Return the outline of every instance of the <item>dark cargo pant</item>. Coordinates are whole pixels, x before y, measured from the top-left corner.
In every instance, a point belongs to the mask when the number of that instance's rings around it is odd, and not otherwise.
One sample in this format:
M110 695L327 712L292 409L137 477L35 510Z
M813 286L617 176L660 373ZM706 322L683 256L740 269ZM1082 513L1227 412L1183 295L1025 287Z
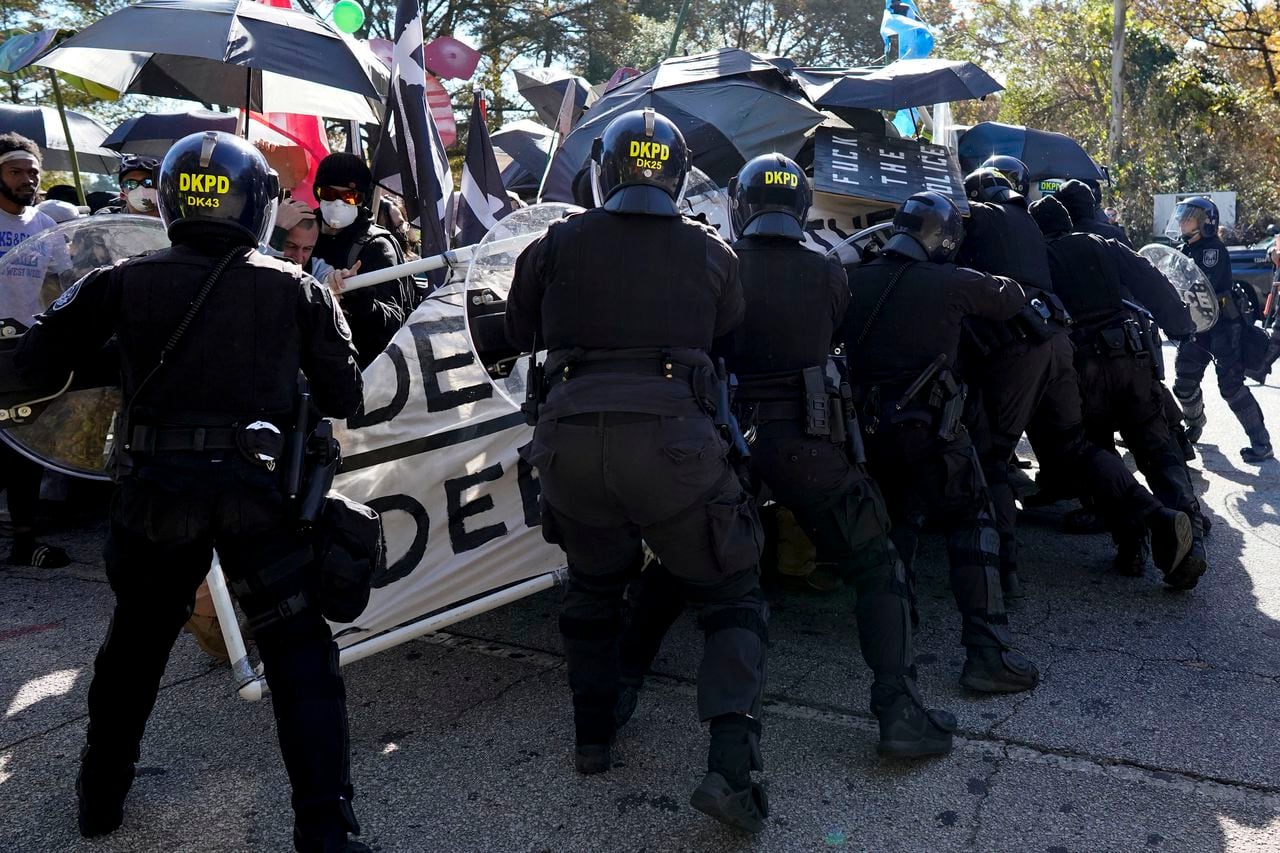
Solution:
M560 619L579 744L602 744L612 740L619 679L618 640L624 616L624 591L642 568L645 543L674 577L687 600L700 606L706 645L698 679L698 713L703 721L725 714L758 715L764 686L767 606L760 590L758 563L763 544L761 526L752 502L726 459L727 446L707 416L671 417L625 413L598 413L541 421L523 455L538 470L542 491L544 536L567 553L569 577Z
M888 512L878 487L866 473L850 464L844 450L825 438L808 436L801 425L781 420L760 425L752 449L752 473L769 487L773 499L790 510L817 550L817 560L834 568L835 573L853 582L857 591L856 620L862 654L881 688L895 694L903 691L903 679L909 677L914 658L909 613L909 593L905 569L890 538ZM667 631L684 607L677 585L661 566L650 566L632 590L631 617L621 643L621 663L624 676L638 680L649 670Z
M1087 437L1099 447L1109 445L1115 432L1120 433L1156 497L1166 507L1184 512L1191 519L1196 536L1204 534L1204 518L1180 446L1172 433L1166 417L1166 392L1154 373L1149 357L1128 355L1112 357L1079 353L1077 361Z
M1195 338L1180 344L1175 362L1174 393L1182 407L1189 426L1204 424L1204 408L1201 382L1209 363L1214 361L1219 392L1237 418L1253 445L1260 446L1271 443L1261 408L1244 382L1245 376L1242 349L1242 321L1223 317L1206 333L1198 333Z
M1024 431L1030 434L1042 466L1074 479L1078 493L1091 499L1117 539L1143 536L1145 518L1161 504L1137 482L1117 455L1103 451L1085 438L1080 391L1074 365L1074 351L1068 336L1061 332L1042 344L1023 340L1004 347L986 359L978 379L981 417L975 427L975 440L991 492L1000 544L1000 569L1004 574L1017 569L1015 497L1009 480L1015 447Z
M893 525L891 537L909 573L924 524L932 516L942 527L946 540L952 590L962 618L961 643L967 647L1011 648L1011 641L999 574L1000 541L992 520L989 497L976 453L963 429L951 442L936 438L934 419L927 415L894 423L883 417L875 433L867 435L867 454L871 473L881 485Z
M195 592L208 572L215 547L229 581L234 582L270 566L306 563L310 546L286 519L284 502L269 472L232 458L217 463L188 454L171 454L172 464L143 466L117 489L111 508L111 528L105 548L106 574L117 599L108 634L96 658L88 698L89 721L83 771L87 785L137 761L145 724L152 710L172 646L193 609ZM281 751L292 787L296 844L300 850L317 849L358 829L352 809L345 692L330 628L317 609L308 607L253 632L265 670ZM270 595L240 597L240 605L252 623L304 588L304 565L277 578Z

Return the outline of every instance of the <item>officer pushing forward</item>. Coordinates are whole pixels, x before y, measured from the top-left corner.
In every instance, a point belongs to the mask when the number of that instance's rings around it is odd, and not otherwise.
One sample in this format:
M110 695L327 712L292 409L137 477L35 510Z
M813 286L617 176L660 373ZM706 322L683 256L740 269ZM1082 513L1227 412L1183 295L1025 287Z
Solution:
M1253 319L1243 317L1232 295L1233 282L1228 251L1218 235L1219 214L1216 205L1209 198L1197 197L1180 203L1175 210L1178 232L1183 242L1181 249L1205 273L1219 300L1219 320L1209 331L1180 346L1175 363L1174 393L1182 407L1186 418L1188 435L1194 443L1198 441L1206 422L1200 385L1209 362L1215 362L1219 392L1239 421L1251 443L1240 451L1244 462L1257 464L1274 457L1274 453L1260 406L1243 382L1245 378L1242 345L1245 324Z
M1071 331L1087 436L1098 445L1109 444L1118 429L1156 496L1167 507L1184 512L1192 521L1193 541L1186 558L1166 574L1166 583L1175 588L1192 588L1208 566L1203 540L1206 524L1181 449L1167 424L1155 359L1163 357L1154 336L1153 320L1175 340L1185 341L1195 330L1189 314L1171 283L1145 259L1117 241L1076 230L1066 208L1054 196L1037 200L1029 210L1047 238L1053 289L1071 313L1074 323ZM1142 547L1121 554L1115 565L1122 574L1140 576L1146 563Z
M60 383L73 368L93 361L112 334L118 340L123 401L117 428L116 490L105 552L106 573L117 599L110 629L97 657L88 697L89 725L77 786L80 832L87 837L110 833L120 826L143 734L172 645L191 611L196 590L209 568L215 549L249 619L271 692L280 746L292 786L297 851L368 851L347 834L359 831L351 806L345 695L330 628L305 592L304 573L313 558L309 537L297 529L281 485L284 436L293 422L300 370L309 380L312 400L328 415L344 417L358 409L363 389L348 330L325 287L293 266L254 250L271 226L271 202L279 196L278 182L259 150L229 134L207 132L176 142L161 165L159 204L173 247L91 273L63 295L24 338L16 360L24 379L38 385Z
M653 110L625 112L608 125L593 154L592 170L601 206L558 222L520 255L506 313L507 337L522 350L548 349L545 397L526 459L540 470L543 534L568 554L569 579L560 620L574 709L577 769L584 774L608 771L619 689L618 646L625 587L641 570L645 542L682 586L689 601L702 605L705 648L698 689L698 713L712 728L707 774L692 796L693 806L737 828L758 832L768 811L763 789L750 778L759 768L760 706L764 672L767 606L760 592L758 566L763 537L754 508L726 457L729 446L712 419L719 385L709 354L713 339L737 327L745 313L736 256L712 229L679 215L676 205L689 171L689 151L677 127Z
M1001 321L1011 318L1025 302L1022 288L1013 280L959 267L951 262L964 235L960 212L951 200L933 191L913 195L898 211L883 255L856 268L851 277L852 300L843 327L849 370L859 403L871 472L883 488L893 523L892 537L909 569L925 519L932 514L945 531L953 593L962 616L961 642L968 652L960 683L982 692L1019 692L1036 686L1039 672L1031 661L1012 648L999 575L999 543L978 458L960 421L965 395L952 373L965 316Z
M849 385L827 377L828 354L851 298L846 275L838 260L810 251L800 244L812 194L806 176L797 164L780 154L758 156L744 166L729 190L742 285L747 307L745 322L724 343L729 368L737 374L743 415L758 427L751 452L751 471L770 489L773 499L790 509L815 545L820 566L856 585L858 630L863 658L874 674L871 705L880 722L880 754L893 757L914 757L948 752L956 722L950 714L926 709L915 683L906 571L888 535L888 514L877 484L867 475Z

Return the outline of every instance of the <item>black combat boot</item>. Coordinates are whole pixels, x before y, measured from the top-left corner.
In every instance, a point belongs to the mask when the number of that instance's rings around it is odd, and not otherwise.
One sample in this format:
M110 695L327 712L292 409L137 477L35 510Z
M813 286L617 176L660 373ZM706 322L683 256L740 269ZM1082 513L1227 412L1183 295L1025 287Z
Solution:
M1168 508L1161 508L1150 513L1144 520L1150 534L1152 563L1167 575L1184 560L1192 544L1193 532L1191 519L1186 513Z
M763 769L759 752L760 722L744 714L725 714L712 719L710 727L711 739L708 756L708 771L691 796L691 806L728 825L749 833L761 832L768 813L768 804L765 789L751 779L751 771Z
M873 685L871 708L879 720L880 738L877 750L880 756L888 758L916 758L948 754L952 748L952 734L957 728L956 718L948 712L926 708L913 679L905 676L897 683L882 683L878 681Z
M295 822L293 836L295 850L299 853L370 853L370 847L350 837L350 833L359 834L360 829L348 797L341 797L335 802L330 802L322 805L298 806L295 800Z
M1014 693L1032 689L1039 683L1039 672L1034 663L1015 649L992 646L969 646L960 682L963 686L976 691L991 693Z
M1255 443L1249 447L1241 448L1241 456L1243 461L1249 464L1260 464L1265 461L1274 458L1274 452L1270 441L1260 444Z
M1195 536L1186 557L1171 571L1165 574L1164 583L1174 590L1190 590L1196 586L1200 578L1207 569L1207 554L1201 536Z
M98 759L87 745L81 753L81 767L76 780L79 831L83 837L89 838L109 834L119 828L123 821L124 803L135 776L135 763L127 761Z
M1125 536L1117 542L1118 551L1113 563L1113 569L1117 574L1127 577L1141 577L1144 572L1149 554L1146 536Z

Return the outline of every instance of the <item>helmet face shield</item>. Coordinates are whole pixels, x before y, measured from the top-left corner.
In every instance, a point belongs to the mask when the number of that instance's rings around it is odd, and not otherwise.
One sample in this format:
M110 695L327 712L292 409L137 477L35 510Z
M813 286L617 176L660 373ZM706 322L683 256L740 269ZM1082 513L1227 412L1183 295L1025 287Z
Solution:
M1178 202L1165 225L1164 233L1171 240L1190 240L1198 233L1202 236L1212 236L1216 233L1218 225L1218 215L1216 206L1210 199L1197 197Z

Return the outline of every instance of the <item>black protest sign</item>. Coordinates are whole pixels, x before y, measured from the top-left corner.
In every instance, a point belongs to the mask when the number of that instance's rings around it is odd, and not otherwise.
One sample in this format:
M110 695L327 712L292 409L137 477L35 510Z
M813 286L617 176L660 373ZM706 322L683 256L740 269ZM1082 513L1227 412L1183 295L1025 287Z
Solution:
M952 199L962 211L968 211L968 206L958 165L954 157L946 148L917 141L820 126L815 134L814 189L818 191L883 202L896 206L917 192L929 190L938 192Z

